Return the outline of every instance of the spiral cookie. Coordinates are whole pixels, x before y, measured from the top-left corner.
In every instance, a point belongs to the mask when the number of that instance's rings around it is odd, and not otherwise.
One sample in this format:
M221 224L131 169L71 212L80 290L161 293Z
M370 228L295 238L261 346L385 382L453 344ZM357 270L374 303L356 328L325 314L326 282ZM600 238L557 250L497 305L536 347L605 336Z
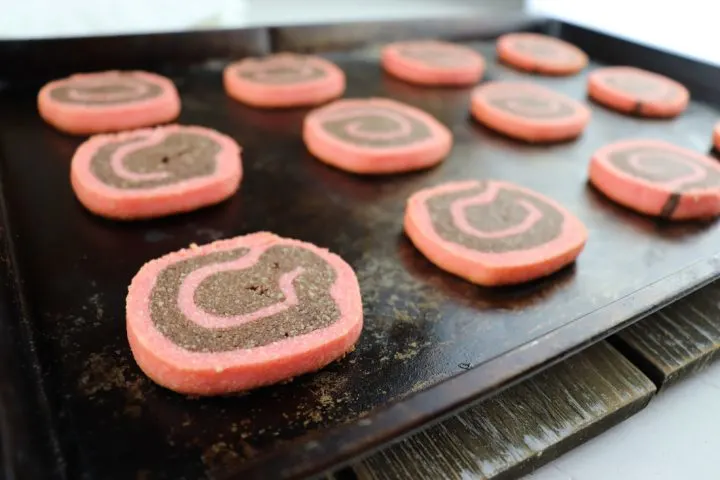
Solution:
M423 85L452 86L472 85L478 82L482 77L485 63L483 57L475 51L467 47L451 43L430 40L391 43L383 48L381 58L383 67L387 72L396 77L409 82Z
M242 173L239 145L232 139L208 128L172 125L153 129L143 129L115 134L96 135L80 146L74 155L71 166L71 182L77 197L84 206L98 215L118 219L135 219L155 217L194 210L201 207L217 203L231 196L238 188Z
M720 122L718 122L715 127L714 131L713 140L714 146L717 151L720 152Z
M408 199L404 223L405 231L416 247L432 262L441 268L477 284L488 286L516 284L548 275L573 262L583 249L587 239L587 231L579 220L556 202L528 189L504 182L488 180L451 182L417 192Z
M586 67L588 63L588 57L582 50L569 43L550 36L532 33L512 33L501 36L497 42L497 52L500 60L519 69L531 72L552 75L571 75L577 73Z
M257 107L270 108L295 107L321 104L342 95L345 89L345 75L336 65L320 57L285 53L280 53L262 58L250 58L230 64L224 71L224 87L229 96L243 103Z
M362 330L363 312L358 282L352 268L338 256L308 243L283 238L262 232L174 252L145 264L132 280L127 298L127 333L132 352L140 368L158 384L185 394L210 395L241 391L281 381L322 368L352 349Z
M647 117L673 117L678 115L687 108L690 96L688 90L681 84L664 76L633 67L608 67L596 70L590 74L588 82L588 94L597 102L619 111Z
M713 217L720 214L720 166L716 161L697 153L662 141L638 139L618 142L605 146L596 152L591 161L589 174L591 183L599 190L616 202L639 212L668 219L688 219Z
M180 112L180 99L174 85L169 79L155 74L138 71L108 71L88 74L76 74L64 79L50 82L41 89L38 96L38 108L43 119L60 130L74 134L89 134L124 130L150 126L172 121L177 118Z
M315 110L305 118L303 134L305 143L310 152L323 162L353 173L370 174L387 174L428 168L442 161L448 154L452 145L452 136L449 130L430 115L418 109L389 99L372 98L366 99L340 100Z
M478 87L473 91L471 106L473 116L481 123L492 129L512 137L530 142L548 142L564 140L576 137L583 131L590 118L590 111L586 106L570 98L546 88L531 83L511 82L489 82Z

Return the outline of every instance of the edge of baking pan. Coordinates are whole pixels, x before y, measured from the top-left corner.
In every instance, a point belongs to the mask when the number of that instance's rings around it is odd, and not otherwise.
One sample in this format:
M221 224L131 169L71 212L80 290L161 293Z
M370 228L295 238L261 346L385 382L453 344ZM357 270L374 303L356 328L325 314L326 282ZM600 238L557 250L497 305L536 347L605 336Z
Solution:
M271 478L298 479L327 472L369 455L383 447L396 442L508 387L572 355L713 281L720 276L720 252L670 275L644 288L617 300L512 351L499 356L425 390L399 400L356 421L337 428L307 435L270 454L221 473L217 478ZM555 354L546 362L549 346ZM679 294L674 294L679 284L685 286ZM536 346L541 343L546 347L542 352ZM638 305L654 305L644 310Z
M452 17L440 20L436 19L372 21L346 22L329 25L305 25L270 28L269 33L273 51L317 52L347 50L359 47L370 43L387 42L413 38L443 38L449 40L479 40L495 37L506 32L538 30L549 22L543 17L533 16L520 11L490 11L487 15Z
M267 54L270 50L270 39L268 30L262 27L237 30L196 31L167 33L48 39L10 40L0 40L0 60L4 68L0 72L0 81L28 81L35 87L50 80L80 72L125 69L152 69L159 64L182 68L217 58L241 58L247 56Z
M16 268L13 233L8 223L4 192L5 178L5 160L0 156L0 270L0 370L0 478L11 480L17 478L65 479L65 466L58 440L56 429L52 422L48 401L42 383L42 372L35 350L34 334L27 320L27 307L22 290L22 281Z
M713 65L677 55L582 27L562 22L550 22L548 32L579 46L591 57L610 64L626 64L667 75L688 87L694 98L714 104L720 104L720 87L718 89L719 69Z

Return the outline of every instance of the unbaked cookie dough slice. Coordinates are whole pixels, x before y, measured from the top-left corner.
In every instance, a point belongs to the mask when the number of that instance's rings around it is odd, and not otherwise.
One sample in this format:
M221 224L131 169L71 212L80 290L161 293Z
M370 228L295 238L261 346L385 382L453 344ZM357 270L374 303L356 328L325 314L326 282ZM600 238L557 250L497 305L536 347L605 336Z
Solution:
M572 75L578 73L588 65L588 57L584 52L572 44L551 36L533 33L510 33L500 37L497 42L497 52L500 60L519 69L533 73L538 73L550 75Z
M157 74L139 71L107 71L94 73L78 74L48 83L40 91L38 97L38 106L40 114L48 123L65 132L80 135L119 131L156 125L173 121L178 117L181 107L179 95L172 81Z
M205 127L172 125L150 129L143 129L113 134L98 135L90 138L77 149L71 164L71 181L74 192L82 204L91 211L107 218L128 220L157 217L194 210L226 199L237 191L242 175L240 148L232 138Z
M703 155L663 141L642 139L633 139L614 143L601 148L594 154L590 164L589 175L591 183L608 197L621 205L645 214L675 220L708 218L720 215L720 166L717 161Z
M393 76L411 83L430 86L462 86L475 84L481 79L485 66L485 62L482 56L471 48L456 44L434 40L418 40L414 41L397 42L387 45L382 49L381 60L384 69Z
M582 222L557 202L529 189L506 182L491 180L450 182L416 192L408 200L404 222L405 232L417 248L432 262L440 268L480 285L493 286L516 284L546 276L572 263L583 250L588 234Z
M132 280L127 298L127 333L132 352L140 368L156 383L180 393L198 395L215 395L242 391L290 379L301 374L318 370L352 350L362 330L363 311L358 281L352 268L338 256L309 243L279 237L271 233L261 232L174 252L145 264Z
M471 103L471 112L476 120L488 127L511 137L529 142L551 142L571 139L580 135L590 120L590 110L583 104L569 97L533 83L521 82L500 82L485 83L473 91Z
M284 108L317 105L341 96L345 89L345 76L343 71L333 63L317 56L283 53L279 53L261 58L248 58L228 65L224 72L224 87L229 96L243 103L260 108Z
M689 91L681 84L662 75L633 67L607 67L593 71L588 77L588 94L597 102L621 112L630 113L647 117L673 117L678 115L686 109L690 96Z
M380 98L339 100L313 111L305 117L303 135L304 141L309 151L323 162L346 171L361 174L388 174L428 168L441 162L450 152L452 145L452 136L450 130L429 114L414 107L392 100Z

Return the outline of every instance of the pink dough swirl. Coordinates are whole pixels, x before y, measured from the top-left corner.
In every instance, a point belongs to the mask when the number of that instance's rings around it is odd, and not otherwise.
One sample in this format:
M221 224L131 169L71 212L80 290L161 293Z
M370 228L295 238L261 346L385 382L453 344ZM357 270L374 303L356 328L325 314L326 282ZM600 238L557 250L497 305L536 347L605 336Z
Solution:
M649 174L662 175L667 169L668 164L679 164L690 169L687 174L667 180L656 182L671 190L675 190L680 188L684 185L691 184L703 180L706 176L706 169L702 166L688 158L669 152L647 151L640 151L631 154L628 158L628 162L635 170Z
M70 84L67 93L69 99L75 101L81 102L96 101L115 102L131 100L142 97L147 94L150 88L148 84L131 78L94 78L75 81ZM114 91L102 91L103 88L111 88L113 87L123 87Z
M498 188L490 188L476 195L460 199L453 202L450 208L450 212L455 226L464 233L477 237L489 239L498 239L514 235L519 235L529 230L539 222L543 217L542 212L534 205L526 200L522 199L517 200L517 204L523 208L527 213L523 220L519 224L513 225L497 231L487 232L478 229L469 223L465 210L469 207L475 205L485 205L493 203L499 192Z
M409 119L405 115L385 108L359 107L353 107L329 112L322 119L323 122L334 122L343 121L342 130L347 137L362 140L395 140L407 137L412 133L413 127ZM367 128L373 118L380 119L389 120L393 127L386 130Z

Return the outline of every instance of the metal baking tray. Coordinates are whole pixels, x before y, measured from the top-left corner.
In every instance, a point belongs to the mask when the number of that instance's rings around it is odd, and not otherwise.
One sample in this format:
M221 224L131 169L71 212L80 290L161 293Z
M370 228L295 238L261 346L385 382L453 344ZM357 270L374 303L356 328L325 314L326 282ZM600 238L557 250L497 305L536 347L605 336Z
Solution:
M199 478L298 478L320 474L485 397L573 353L716 278L720 272L720 231L714 223L665 223L630 212L607 201L586 184L587 163L595 148L628 136L659 137L696 150L709 150L711 127L720 115L716 68L556 22L532 19L502 24L486 17L453 22L393 23L383 26L353 25L0 44L3 86L0 92L0 271L0 425L3 467L8 478L166 479ZM265 229L316 243L342 255L357 271L364 300L366 326L355 352L321 371L242 395L205 399L183 397L154 385L135 366L125 336L124 303L128 282L145 261L185 246ZM74 199L69 182L69 160L82 139L61 134L42 122L34 105L39 84L61 73L112 67L146 67L173 77L184 101L181 123L205 125L231 135L243 145L245 176L239 193L226 203L189 214L147 222L115 223L91 215ZM549 146L527 145L502 137L474 123L468 115L470 89L433 89L414 87L386 76L380 68L375 40L428 35L461 38L488 58L487 79L528 79L584 100L586 74L568 78L534 77L496 63L491 37L501 24L506 28L542 29L567 38L594 56L589 71L606 62L639 65L670 74L687 85L695 96L686 113L676 120L644 120L615 113L592 103L592 122L579 140ZM347 97L387 96L425 109L453 130L456 142L451 156L438 168L411 174L368 179L334 170L313 159L302 145L301 126L306 110L259 111L234 103L222 91L221 68L230 56L265 53L271 49L321 51L348 74ZM450 179L496 178L514 181L556 198L579 216L590 229L590 241L576 265L543 280L511 288L479 288L433 267L404 237L401 226L405 200L414 190Z

